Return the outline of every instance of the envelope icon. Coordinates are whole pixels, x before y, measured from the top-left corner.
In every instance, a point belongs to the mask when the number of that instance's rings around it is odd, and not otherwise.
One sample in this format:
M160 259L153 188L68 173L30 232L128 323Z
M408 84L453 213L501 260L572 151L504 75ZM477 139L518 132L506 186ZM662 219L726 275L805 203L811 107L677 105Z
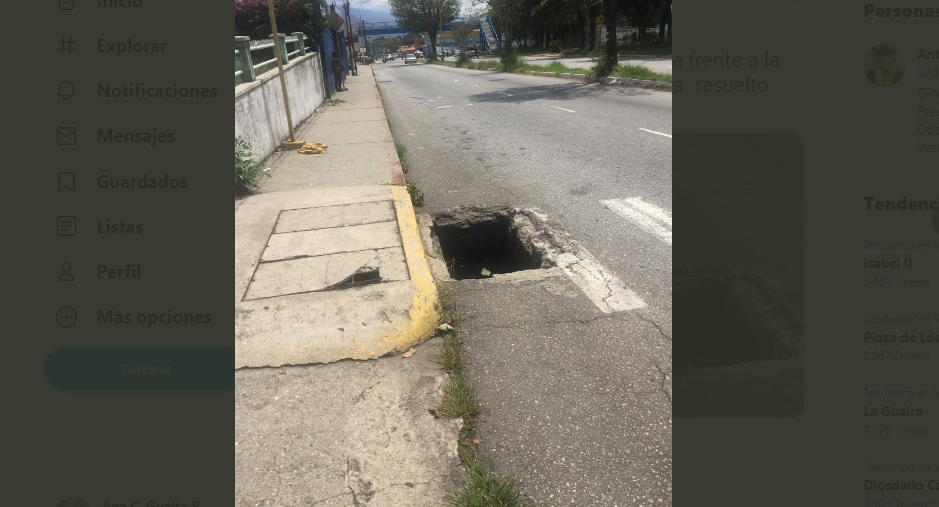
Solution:
M77 129L74 127L57 127L57 145L75 145L77 138Z

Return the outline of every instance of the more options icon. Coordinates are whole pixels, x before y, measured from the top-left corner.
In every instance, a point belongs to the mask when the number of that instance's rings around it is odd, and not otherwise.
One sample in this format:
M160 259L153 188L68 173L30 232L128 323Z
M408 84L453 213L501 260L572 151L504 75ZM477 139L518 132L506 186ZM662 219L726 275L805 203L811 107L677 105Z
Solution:
M72 327L76 323L77 319L77 315L74 309L68 306L64 306L59 309L56 316L56 321L61 327L68 328Z

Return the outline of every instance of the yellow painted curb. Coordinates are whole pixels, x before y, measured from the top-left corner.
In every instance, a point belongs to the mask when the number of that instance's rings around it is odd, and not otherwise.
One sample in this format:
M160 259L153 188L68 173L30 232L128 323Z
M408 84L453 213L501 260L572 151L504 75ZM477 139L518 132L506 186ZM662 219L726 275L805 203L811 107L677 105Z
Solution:
M397 220L410 277L415 286L415 291L407 323L392 326L373 347L360 349L352 358L356 359L374 357L407 350L411 347L424 342L433 335L442 319L436 284L431 272L422 241L411 199L405 187L393 186L392 192Z

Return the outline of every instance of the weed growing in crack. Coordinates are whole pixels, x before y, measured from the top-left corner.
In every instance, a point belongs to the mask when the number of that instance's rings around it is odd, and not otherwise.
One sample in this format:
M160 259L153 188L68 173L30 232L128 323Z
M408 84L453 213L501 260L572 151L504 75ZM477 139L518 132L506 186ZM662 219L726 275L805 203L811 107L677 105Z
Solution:
M448 379L446 387L448 394L436 410L439 413L452 416L461 417L466 417L474 415L478 410L479 404L475 396L475 393L471 385L466 381L462 375L454 371Z
M518 478L513 476L499 476L491 472L487 472L483 466L477 465L467 469L467 475L461 482L457 491L449 494L446 502L451 506L466 507L480 507L489 506L512 507L528 504L516 489Z
M443 343L434 358L444 369L453 371L460 370L464 363L461 351L463 342L461 337L457 333L451 326L450 330L439 331L438 334L442 334Z
M462 324L465 318L465 312L459 312L455 305L452 291L446 287L440 287L438 291L439 298L443 312L443 319L445 323L458 329Z
M415 207L422 207L424 204L424 196L422 192L415 184L411 183L407 183L407 191L411 197L412 205Z
M491 506L516 507L530 504L517 490L518 477L513 475L498 475L489 470L480 461L477 450L478 441L472 438L476 428L475 416L479 409L480 404L472 387L461 374L464 361L462 353L462 341L459 328L466 314L457 310L451 290L443 285L437 288L445 323L439 326L437 333L444 341L434 359L450 373L446 386L446 394L436 410L438 414L462 417L463 422L458 439L458 455L467 472L458 484L456 491L448 493L446 501L448 505L459 507L487 507Z

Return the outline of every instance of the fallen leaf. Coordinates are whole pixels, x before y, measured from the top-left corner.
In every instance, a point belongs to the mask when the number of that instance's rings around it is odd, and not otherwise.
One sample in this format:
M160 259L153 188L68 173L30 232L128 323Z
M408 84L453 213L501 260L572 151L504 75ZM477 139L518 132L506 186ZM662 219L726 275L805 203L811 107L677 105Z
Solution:
M450 324L444 323L437 327L438 330L442 330L446 331L453 330L453 328Z
M484 276L491 276L491 272L486 268L485 267L481 270L481 274Z
M474 439L473 442L474 445L479 445L480 443L481 442L477 439Z
M402 357L405 358L409 358L415 354L416 353L416 349L412 348L406 352L402 354Z
M450 399L450 395L449 394L445 394L443 397L443 401L448 401L446 400Z

